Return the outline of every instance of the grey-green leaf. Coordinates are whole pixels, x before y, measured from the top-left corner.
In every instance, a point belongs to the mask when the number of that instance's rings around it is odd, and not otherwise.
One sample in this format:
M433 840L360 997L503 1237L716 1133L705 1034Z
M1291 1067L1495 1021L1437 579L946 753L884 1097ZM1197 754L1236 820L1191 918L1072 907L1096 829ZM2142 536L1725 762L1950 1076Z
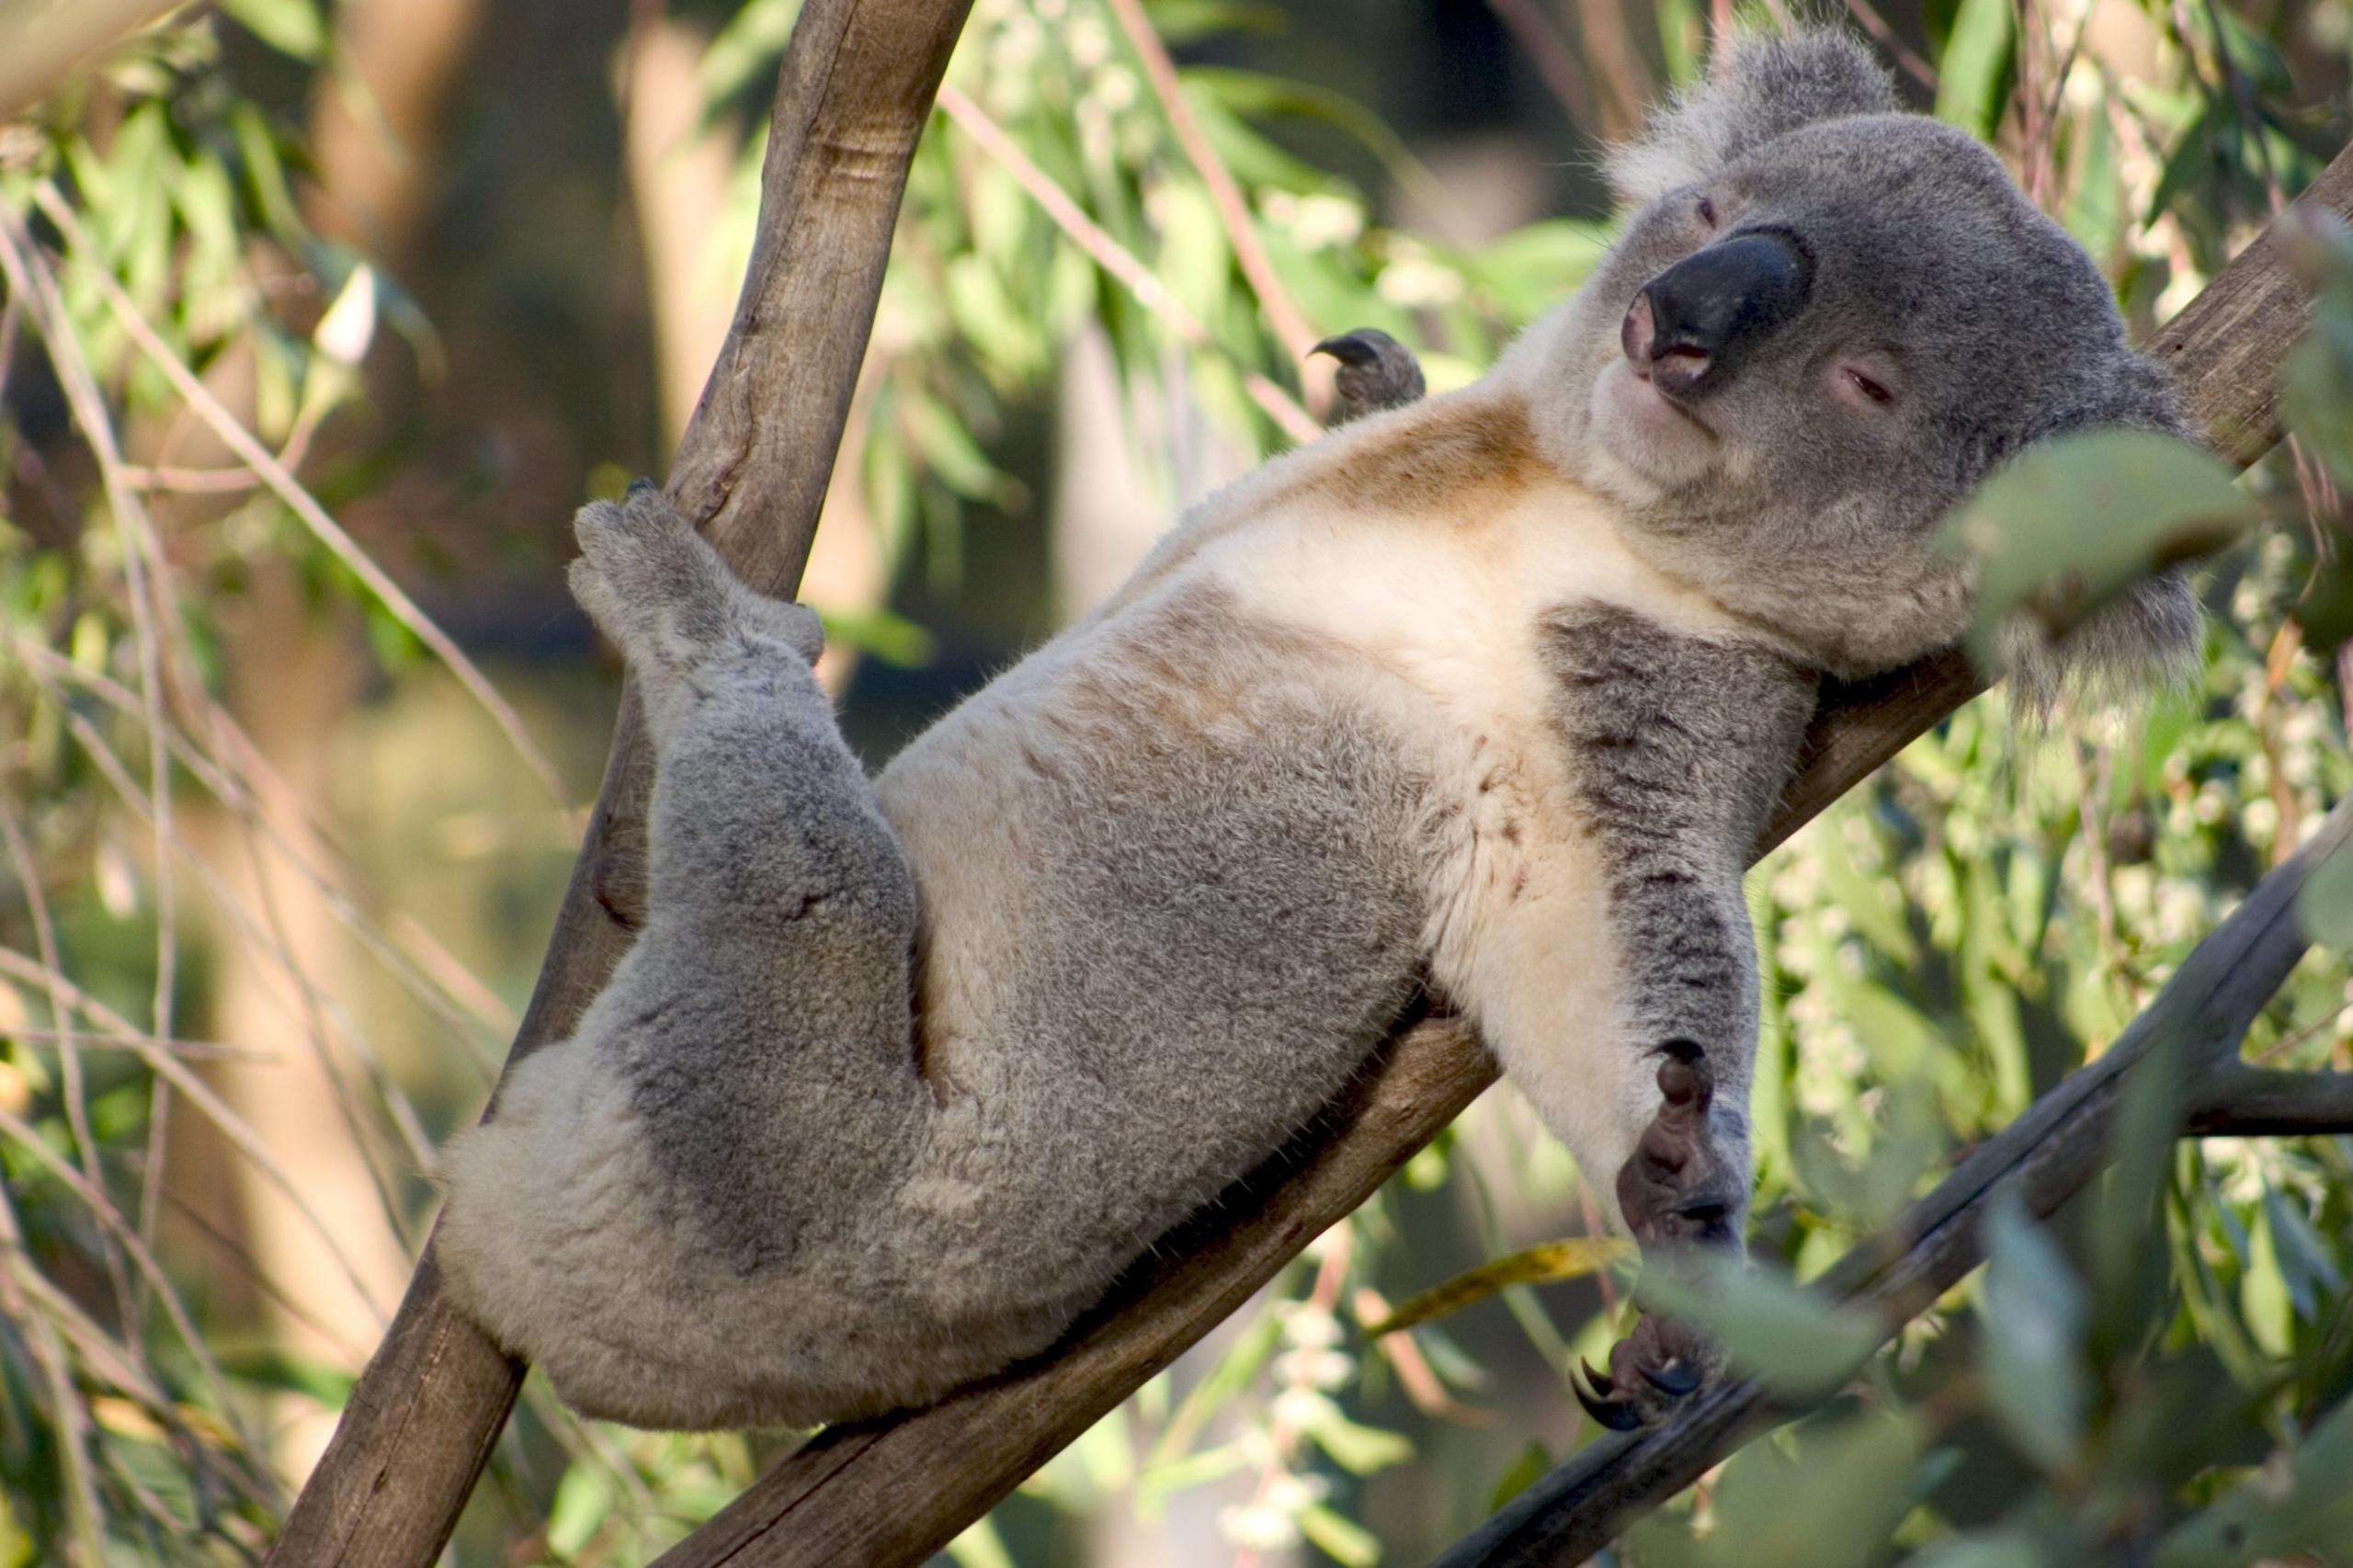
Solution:
M2050 638L2062 635L2121 590L2146 574L2206 552L2233 538L2256 513L2221 461L2179 440L2144 431L2107 429L2060 437L2038 447L1996 474L1943 526L1947 551L1976 563L1980 576L1979 600L1969 645L1981 669L1995 667L1999 630L2013 613L2028 614Z

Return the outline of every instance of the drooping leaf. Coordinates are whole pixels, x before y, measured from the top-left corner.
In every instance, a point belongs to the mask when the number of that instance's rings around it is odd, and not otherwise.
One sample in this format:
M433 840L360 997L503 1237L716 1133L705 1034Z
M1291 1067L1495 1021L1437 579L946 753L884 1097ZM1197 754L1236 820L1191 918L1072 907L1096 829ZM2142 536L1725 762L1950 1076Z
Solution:
M1814 1399L1846 1383L1887 1335L1878 1319L1859 1310L1841 1306L1781 1277L1748 1267L1738 1257L1708 1256L1646 1269L1638 1290L1643 1307L1690 1323L1720 1344L1735 1370L1753 1376L1770 1392L1796 1400Z
M2083 1350L2087 1307L2082 1286L2045 1231L2032 1221L2014 1190L1998 1196L1985 1221L1988 1264L1984 1296L1985 1375L1993 1411L2014 1447L2048 1471L2064 1471L2076 1458L2091 1398Z
M1969 647L1981 669L1996 667L1998 631L2013 612L2029 615L2046 637L2062 636L2127 585L2148 574L2207 552L2233 537L2256 515L2225 465L2183 442L2144 431L2105 429L2059 437L2031 450L1995 476L1943 526L1945 547L1954 555L1974 561L1980 574L1979 597Z

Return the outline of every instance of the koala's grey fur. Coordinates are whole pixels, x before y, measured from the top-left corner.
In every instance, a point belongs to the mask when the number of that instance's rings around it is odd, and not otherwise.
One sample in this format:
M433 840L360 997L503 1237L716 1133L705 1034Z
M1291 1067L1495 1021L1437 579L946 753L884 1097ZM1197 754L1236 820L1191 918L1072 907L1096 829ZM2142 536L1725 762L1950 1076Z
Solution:
M649 485L581 513L575 591L632 664L656 747L649 923L576 1033L518 1065L492 1120L451 1147L440 1256L460 1301L585 1411L651 1426L807 1425L923 1402L1045 1347L1154 1238L1283 1143L1341 1088L1423 984L1462 1011L1646 1244L1734 1237L1745 1200L1756 969L1739 879L1825 674L1868 675L1950 644L1968 622L1970 574L1936 550L1935 523L1991 471L2037 438L2096 425L2186 428L2158 370L2131 353L2098 272L1967 137L1893 110L1887 82L1859 47L1815 36L1744 46L1724 81L1672 108L1612 167L1634 217L1591 281L1470 390L1368 417L1260 471L1195 510L1114 600L947 716L869 786L811 675L814 617L745 591ZM1768 231L1811 266L1811 293L1686 415L1628 358L1639 291L1704 246ZM2186 588L2168 577L2100 617L2073 657L2131 670L2176 660L2197 625Z

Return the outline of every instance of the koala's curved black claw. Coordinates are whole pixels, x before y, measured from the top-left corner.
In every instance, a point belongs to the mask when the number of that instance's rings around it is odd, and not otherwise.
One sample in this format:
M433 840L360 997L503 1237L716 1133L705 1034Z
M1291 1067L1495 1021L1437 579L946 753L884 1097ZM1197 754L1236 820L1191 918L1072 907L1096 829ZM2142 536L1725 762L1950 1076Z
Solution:
M651 478L641 476L631 481L627 489L627 494L632 497L654 491L656 487Z
M1683 1398L1697 1390L1702 1381L1699 1369L1688 1360L1678 1358L1655 1368L1645 1365L1640 1369L1644 1380L1662 1393L1673 1398Z
M1606 1398L1611 1395L1614 1390L1613 1381L1608 1374L1593 1367L1587 1359L1580 1357L1578 1365L1586 1381L1596 1393Z
M1629 1432L1642 1426L1642 1417L1631 1403L1618 1399L1599 1397L1588 1392L1574 1377L1570 1381L1580 1404L1592 1418L1604 1426L1616 1431Z

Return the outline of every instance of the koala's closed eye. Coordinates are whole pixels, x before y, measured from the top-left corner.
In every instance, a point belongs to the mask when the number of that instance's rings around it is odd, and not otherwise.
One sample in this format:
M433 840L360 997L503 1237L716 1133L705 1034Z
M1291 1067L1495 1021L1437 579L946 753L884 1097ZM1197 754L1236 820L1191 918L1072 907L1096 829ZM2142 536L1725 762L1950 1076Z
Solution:
M1899 401L1899 385L1895 372L1885 364L1871 360L1844 359L1835 363L1833 368L1834 390L1844 402L1869 409L1881 408Z

